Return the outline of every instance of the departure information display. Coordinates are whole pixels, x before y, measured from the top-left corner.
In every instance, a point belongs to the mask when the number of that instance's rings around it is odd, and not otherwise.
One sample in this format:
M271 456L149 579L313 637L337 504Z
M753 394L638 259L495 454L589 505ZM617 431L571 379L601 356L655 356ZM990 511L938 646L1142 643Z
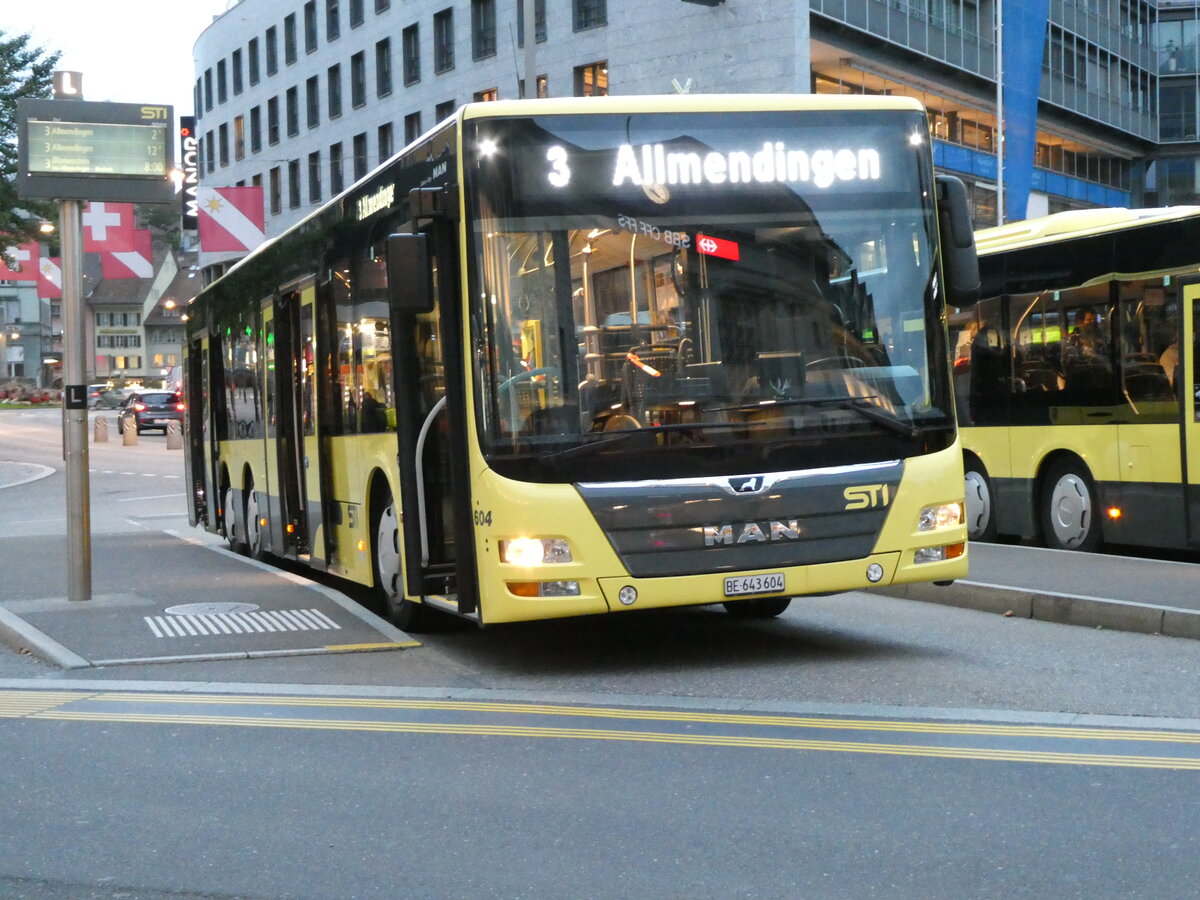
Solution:
M145 125L36 120L31 118L26 124L28 171L33 174L135 176L150 177L165 177L170 167L170 135L166 123Z

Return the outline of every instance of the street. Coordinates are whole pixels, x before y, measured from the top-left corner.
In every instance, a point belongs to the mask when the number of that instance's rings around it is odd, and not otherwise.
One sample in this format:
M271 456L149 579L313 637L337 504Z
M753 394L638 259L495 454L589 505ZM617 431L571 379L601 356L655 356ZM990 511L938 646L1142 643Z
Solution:
M778 621L745 622L708 607L485 629L460 626L417 636L419 646L373 652L198 660L64 670L0 648L1 833L0 896L43 898L482 896L523 897L1191 897L1200 869L1192 811L1199 796L1192 770L1200 767L1199 666L1195 641L1045 623L868 594L799 599ZM93 542L108 554L94 562L98 595L117 591L111 556L129 548L120 572L129 593L148 600L168 577L144 548L203 538L214 578L264 573L209 546L220 542L187 526L181 453L156 434L125 447L111 426L109 444L90 444ZM65 505L57 410L0 411L0 461L52 467L49 476L0 490L0 605L30 601L39 575L62 558ZM332 579L321 582L371 613L375 601Z

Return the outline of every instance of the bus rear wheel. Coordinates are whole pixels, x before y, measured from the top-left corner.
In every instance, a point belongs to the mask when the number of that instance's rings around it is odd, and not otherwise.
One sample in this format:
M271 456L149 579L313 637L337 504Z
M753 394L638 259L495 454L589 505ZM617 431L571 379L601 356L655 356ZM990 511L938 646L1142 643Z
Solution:
M264 538L261 525L256 491L251 490L247 499L246 518L246 544L248 556L256 560L262 560L266 554Z
M964 480L965 484L966 518L969 539L973 541L993 541L997 533L994 500L991 482L981 463L975 460L968 460L965 464Z
M432 625L433 613L427 608L405 597L401 574L399 521L391 494L384 496L376 521L373 552L377 585L385 603L388 619L399 628L407 631L418 632L429 629Z
M1098 549L1101 543L1101 527L1097 492L1091 477L1080 463L1068 460L1062 460L1052 465L1043 480L1041 518L1043 539L1046 546L1055 549L1090 551Z
M230 550L240 554L244 553L244 543L237 529L236 504L236 494L230 485L225 490L221 514L221 530L229 545Z
M763 597L732 601L722 603L725 609L730 615L739 618L752 619L773 618L779 616L789 607L792 597Z

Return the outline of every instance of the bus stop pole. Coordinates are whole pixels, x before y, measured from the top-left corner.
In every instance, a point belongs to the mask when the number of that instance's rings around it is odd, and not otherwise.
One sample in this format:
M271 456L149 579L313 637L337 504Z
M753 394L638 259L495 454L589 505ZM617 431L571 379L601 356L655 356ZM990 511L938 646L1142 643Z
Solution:
M68 594L69 601L86 601L91 599L92 585L90 514L90 494L87 432L88 420L86 362L87 357L85 315L82 293L82 233L80 200L59 200L62 265L64 380L64 423L66 479Z

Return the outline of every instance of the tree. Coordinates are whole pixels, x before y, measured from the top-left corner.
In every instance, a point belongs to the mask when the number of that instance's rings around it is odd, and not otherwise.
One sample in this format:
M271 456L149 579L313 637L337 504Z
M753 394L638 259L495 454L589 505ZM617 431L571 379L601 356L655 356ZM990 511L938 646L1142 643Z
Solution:
M17 101L26 98L47 98L51 95L53 70L62 54L58 51L48 54L44 49L30 46L31 40L28 34L10 35L0 29L0 251L8 245L44 239L37 230L41 219L53 220L57 217L54 205L44 201L18 200L16 188L18 166Z

